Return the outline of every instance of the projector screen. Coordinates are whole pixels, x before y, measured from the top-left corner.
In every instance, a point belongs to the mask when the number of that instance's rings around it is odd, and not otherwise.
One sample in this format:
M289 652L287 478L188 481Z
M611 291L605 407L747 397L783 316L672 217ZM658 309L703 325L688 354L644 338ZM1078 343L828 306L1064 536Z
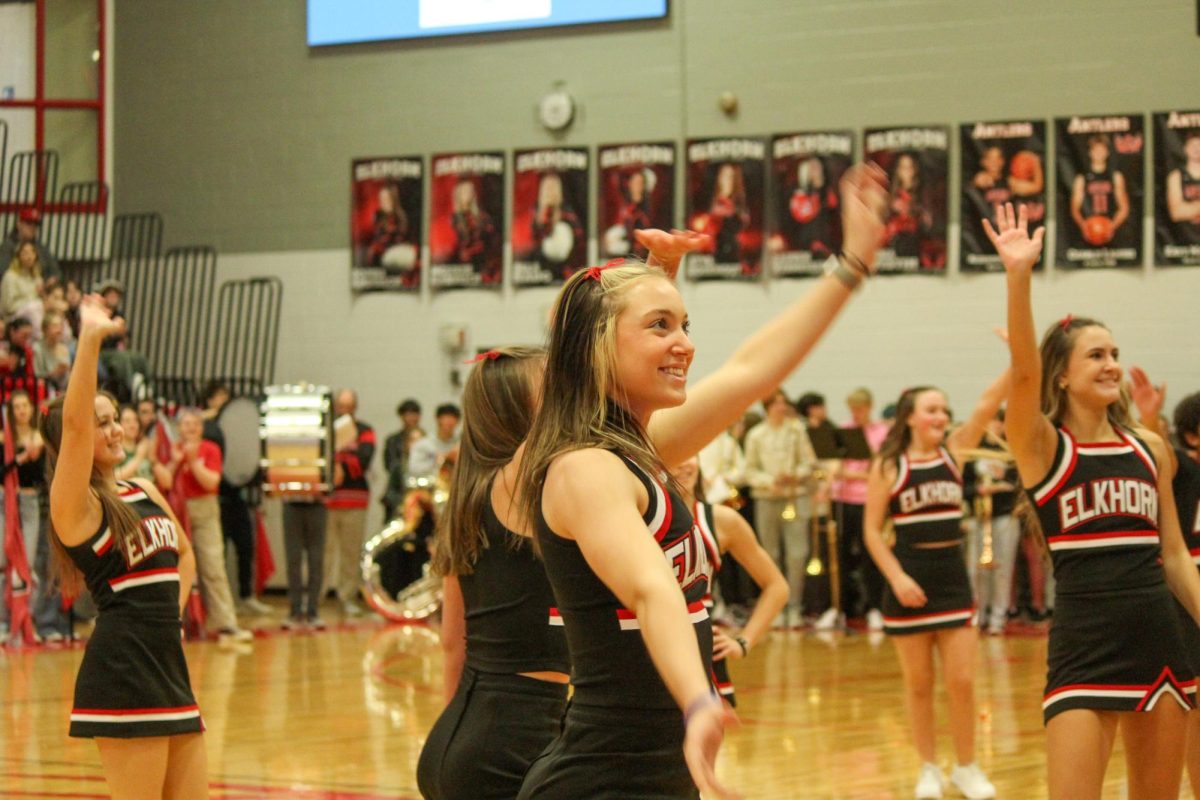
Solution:
M668 0L308 0L307 38L309 46L480 33L484 32L643 19L664 18L667 14Z

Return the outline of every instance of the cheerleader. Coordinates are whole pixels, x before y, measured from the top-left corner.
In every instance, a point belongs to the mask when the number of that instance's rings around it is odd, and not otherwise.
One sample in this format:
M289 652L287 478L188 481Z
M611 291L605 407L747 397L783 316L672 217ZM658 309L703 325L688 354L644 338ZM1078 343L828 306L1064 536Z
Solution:
M938 655L948 696L951 733L957 762L949 780L969 800L995 798L995 790L975 761L975 685L977 637L972 590L963 552L961 452L978 444L1007 391L1007 372L986 390L968 420L947 436L950 420L945 395L931 385L905 390L896 404L896 418L869 470L864 518L864 539L870 554L887 581L882 606L884 629L896 647L904 677L905 700L915 745L922 764L915 790L915 798L942 798L945 779L935 761L934 660ZM889 517L895 527L895 547L885 544L882 531Z
M714 683L720 695L733 707L737 706L735 692L728 667L729 660L744 658L769 630L773 621L787 604L789 592L787 581L773 559L759 543L754 531L740 513L725 505L708 503L704 498L698 459L692 458L672 470L672 474L680 487L682 498L688 506L703 538L713 573L719 573L723 564L723 556L730 555L749 575L761 592L746 624L736 636L729 636L720 628L713 628L713 657L712 666ZM707 608L713 608L710 594L704 601Z
M530 433L520 474L526 518L532 521L567 637L575 691L558 737L531 767L518 798L697 798L697 786L709 797L734 797L715 779L714 762L730 716L710 685L712 627L702 601L708 586L707 552L686 505L663 466L690 458L799 365L870 270L882 232L879 210L885 202L879 170L863 167L848 172L843 184L845 251L808 293L746 340L723 366L688 392L686 377L694 355L686 308L664 271L625 261L579 271L561 289L552 317L542 403Z
M180 613L195 576L195 562L188 540L163 497L149 480L116 481L115 470L125 457L116 400L106 394L97 394L96 375L101 342L117 330L99 297L89 296L81 304L81 330L74 367L65 397L52 400L42 420L50 495L51 540L55 571L65 594L74 596L85 583L100 612L78 671L69 735L96 739L107 784L116 800L166 797L191 799L208 797L202 719L191 689L181 642Z
M437 535L433 568L443 576L442 642L445 653L444 682L448 704L431 731L420 756L417 775L421 795L429 800L508 800L516 795L529 765L555 737L566 704L569 667L563 630L544 568L534 554L527 527L516 517L514 498L520 448L531 423L536 392L544 362L544 351L518 347L486 352L474 368L465 388L462 436L447 509Z
M1049 638L1047 684L1043 704L1047 733L1049 789L1052 800L1099 798L1109 756L1118 728L1124 740L1131 798L1176 798L1181 777L1187 713L1193 706L1195 686L1172 593L1195 620L1200 619L1200 578L1182 538L1172 490L1174 467L1162 438L1132 424L1114 337L1101 322L1069 315L1048 327L1039 349L1034 334L1030 275L1042 249L1043 228L1029 236L1025 208L1016 216L1010 203L997 212L998 232L985 220L984 227L1000 256L1007 274L1008 316L1013 383L1006 415L1007 436L1025 489L1050 552L1057 584L1055 615Z

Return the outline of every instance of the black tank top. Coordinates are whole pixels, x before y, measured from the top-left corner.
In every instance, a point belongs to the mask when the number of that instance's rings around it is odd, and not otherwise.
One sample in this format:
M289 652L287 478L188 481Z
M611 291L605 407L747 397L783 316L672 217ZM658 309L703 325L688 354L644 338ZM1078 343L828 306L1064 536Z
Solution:
M963 483L962 476L949 453L943 448L939 448L938 455L931 459L915 461L902 453L898 460L898 474L891 490L889 512L895 527L897 546L945 542L962 539L963 495Z
M554 534L539 512L537 534L546 568L565 626L572 667L573 703L583 706L631 709L671 709L678 708L657 672L642 639L636 614L625 607L589 567L577 543ZM681 587L700 648L702 670L709 675L712 649L712 626L703 598L708 592L710 569L707 550L685 502L659 480L651 477L631 461L622 459L647 490L649 501L643 518L648 532L659 544Z
M1081 205L1081 214L1085 219L1092 216L1114 217L1116 212L1115 193L1115 179L1113 170L1107 169L1101 172L1088 171L1084 177L1084 188L1083 201Z
M1142 588L1163 582L1158 525L1157 467L1145 442L1121 430L1117 442L1078 444L1066 429L1060 429L1055 457L1047 476L1038 484L1026 489L1034 504L1050 551L1059 594L1068 594Z
M466 664L480 672L509 673L553 671L568 673L570 669L562 624L544 566L534 553L531 540L505 529L489 502L484 505L483 522L487 545L480 552L472 573L458 576L463 595L466 621Z
M1185 451L1176 448L1176 455L1178 466L1173 482L1173 491L1184 540L1195 563L1200 564L1200 465Z
M103 520L99 531L82 544L65 549L81 572L100 613L133 613L142 621L179 622L179 612L178 531L168 515L138 485L127 482L118 482L120 497L142 520L127 555L109 528L107 519Z

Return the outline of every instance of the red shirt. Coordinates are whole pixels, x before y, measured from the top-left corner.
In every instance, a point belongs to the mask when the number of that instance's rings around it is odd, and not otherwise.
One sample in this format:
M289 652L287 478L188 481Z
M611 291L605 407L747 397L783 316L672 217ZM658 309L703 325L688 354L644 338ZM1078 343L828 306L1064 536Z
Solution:
M217 494L218 486L210 490L206 489L199 483L186 460L180 464L176 476L176 480L185 499L193 499ZM222 470L222 456L219 447L213 442L206 440L201 440L199 444L199 457L205 467L220 474Z

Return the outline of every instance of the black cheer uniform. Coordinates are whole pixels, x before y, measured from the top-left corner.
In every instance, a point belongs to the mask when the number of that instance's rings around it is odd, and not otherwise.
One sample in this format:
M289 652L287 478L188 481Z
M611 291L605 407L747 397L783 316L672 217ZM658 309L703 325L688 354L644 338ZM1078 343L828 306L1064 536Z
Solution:
M71 737L137 738L201 732L204 726L192 691L181 642L178 531L166 513L136 484L119 481L121 499L142 519L135 538L125 554L104 520L99 531L82 544L66 548L72 560L81 572L100 613L78 672L70 721Z
M969 625L974 615L974 601L962 546L963 488L962 477L950 454L940 447L938 457L917 462L902 453L898 461L898 473L890 495L889 512L895 527L894 554L904 570L924 591L927 601L923 607L911 608L902 605L888 584L885 588L882 609L885 633L892 635L914 634ZM956 546L922 547L917 545L954 541L960 542Z
M456 693L431 730L420 756L417 773L419 790L426 800L510 800L516 795L530 764L558 734L567 699L568 685L521 676L528 672L570 672L565 638L544 567L533 552L531 541L504 528L488 501L483 518L486 545L480 552L472 573L457 576L463 593L466 627L466 660Z
M1173 482L1173 492L1183 537L1193 561L1200 569L1200 464L1186 451L1176 448L1176 458L1178 466ZM1176 600L1176 606L1179 613L1186 654L1192 667L1192 675L1200 675L1200 628L1185 607Z
M565 716L562 732L532 765L518 799L671 800L699 798L683 758L684 725L680 711L657 672L642 639L636 614L625 607L589 567L577 543L557 536L539 515L536 532L565 628L573 670L574 694ZM708 591L710 569L707 549L684 501L661 481L646 474L630 460L625 463L645 487L649 500L643 520L678 578L693 624L706 674L711 663L712 637L711 621L703 600Z
M1163 573L1158 525L1157 467L1145 442L1121 430L1118 442L1079 444L1067 430L1061 429L1054 459L1046 478L1026 490L1033 500L1052 558L1057 587L1055 614L1049 637L1047 684L1043 704L1044 721L1070 709L1149 711L1162 699L1190 709L1194 703L1195 679L1184 653L1179 619Z
M709 577L709 593L705 595L703 601L710 614L714 605L711 590L716 574L720 572L722 563L713 507L711 504L696 502L692 510L694 520L708 553L711 570ZM729 672L727 659L714 659L712 663L712 680L719 694L733 707L737 705L734 685Z

